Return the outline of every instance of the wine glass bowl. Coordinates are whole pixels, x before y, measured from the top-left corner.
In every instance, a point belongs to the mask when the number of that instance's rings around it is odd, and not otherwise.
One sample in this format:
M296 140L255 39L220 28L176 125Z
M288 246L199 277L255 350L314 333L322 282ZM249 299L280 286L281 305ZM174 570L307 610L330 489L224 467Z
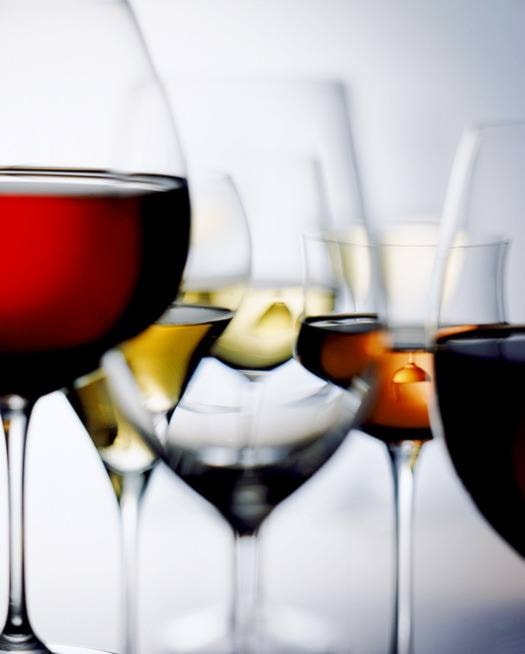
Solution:
M525 305L522 289L525 237L522 220L523 205L525 198L521 177L525 156L525 121L483 125L465 130L459 145L450 179L444 213L442 236L442 255L437 274L438 278L434 325L438 421L455 470L478 510L501 537L521 555L525 557L525 543L522 526L525 519L525 497L523 481L523 416L521 398L525 370L523 365ZM459 285L453 311L447 306L448 298L444 278L451 264L448 246L461 239L465 231L474 244L464 248L462 265L458 274ZM486 237L496 232L500 239Z
M214 506L231 527L235 535L236 551L233 585L235 589L229 613L219 608L208 609L173 621L166 631L166 647L175 652L226 652L251 651L291 653L321 651L335 636L332 627L320 620L289 607L259 605L254 568L256 553L254 536L274 510L310 478L334 453L347 435L362 401L336 387L324 384L297 368L292 383L284 385L278 376L264 383L256 407L247 403L242 386L253 383L241 378L238 388L222 389L222 395L231 397L231 403L216 405L205 400L204 379L197 379L173 415L165 444L164 459L183 481Z

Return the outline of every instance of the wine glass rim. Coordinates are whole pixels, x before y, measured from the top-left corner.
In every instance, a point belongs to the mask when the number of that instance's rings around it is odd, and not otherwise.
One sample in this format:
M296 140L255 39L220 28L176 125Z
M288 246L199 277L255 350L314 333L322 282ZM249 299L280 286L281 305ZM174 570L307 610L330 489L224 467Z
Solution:
M358 246L366 248L370 248L374 247L374 244L368 241L359 241L358 239L350 238L346 238L349 228L334 228L332 229L307 229L302 232L303 240L316 240L322 242ZM355 228L364 227L364 224L357 224L356 222Z
M506 246L510 243L510 239L501 235L496 234L480 235L476 236L466 233L468 240L465 242L459 242L445 246L440 238L433 241L423 240L419 242L405 242L393 240L379 240L376 242L367 242L352 238L347 238L348 231L344 229L340 230L313 230L303 232L303 238L342 245L372 249L387 249L391 248L402 249L418 249L426 248L430 250L439 250L441 249L452 250L470 249L488 247L496 247ZM426 225L433 224L430 222L406 223L406 225ZM392 223L391 226L394 227L405 223Z
M234 414L243 412L245 407L241 402L234 404L225 403L221 404L217 403L208 403L204 401L183 398L179 404L179 407L196 413L205 414ZM293 398L288 400L284 399L276 399L272 401L272 406L285 407L295 407L300 406L305 403L310 403L312 399L327 396L337 390L333 385L326 383L314 390L309 391L299 397Z

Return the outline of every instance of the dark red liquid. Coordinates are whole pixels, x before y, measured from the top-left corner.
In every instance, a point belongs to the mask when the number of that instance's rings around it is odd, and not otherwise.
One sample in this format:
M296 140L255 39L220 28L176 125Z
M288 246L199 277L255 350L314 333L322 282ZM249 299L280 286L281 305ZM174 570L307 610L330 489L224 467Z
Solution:
M57 388L98 366L100 355L110 347L142 330L157 318L176 295L187 255L189 236L189 201L185 182L174 178L151 176L120 176L103 173L82 173L74 171L18 171L0 171L0 241L2 248L0 259L0 395L15 393L27 396L36 396Z
M458 475L480 511L488 521L521 555L525 557L525 328L503 325L498 327L475 328L438 339L435 356L435 378L441 419L448 450Z

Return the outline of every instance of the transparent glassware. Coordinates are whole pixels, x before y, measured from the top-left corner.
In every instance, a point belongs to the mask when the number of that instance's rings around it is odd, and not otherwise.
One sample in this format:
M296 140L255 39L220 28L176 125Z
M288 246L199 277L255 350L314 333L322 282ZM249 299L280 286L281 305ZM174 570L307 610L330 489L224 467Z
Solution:
M521 178L525 157L525 121L480 125L466 130L461 139L451 173L444 211L434 301L433 331L436 354L436 379L439 426L456 472L477 508L492 527L518 554L525 557L525 545L522 526L525 519L525 497L523 485L523 419L519 395L524 388L523 343L523 325L525 321L525 300L522 289L525 260L525 232L522 218L525 194ZM458 285L454 306L450 309L447 277L451 268L456 270ZM465 245L461 263L451 261L449 245Z
M351 392L365 379L372 387L370 400L362 409L361 420L357 427L385 444L391 462L395 512L395 540L394 597L391 648L392 654L408 654L413 649L412 608L412 534L415 467L422 445L432 437L429 413L432 376L432 355L427 346L425 328L428 321L438 225L433 222L392 223L376 234L378 240L374 245L363 230L349 230L305 237L306 270L305 309L296 352L301 363L316 375ZM308 290L330 281L336 290L334 307L328 314L320 315L309 306Z
M272 158L277 166L282 156L315 159L319 165L330 226L347 227L349 223L362 223L366 214L357 155L352 130L347 88L340 80L311 77L277 76L200 76L184 77L179 70L167 79L167 87L176 102L178 123L185 149L189 157L208 161L219 167L230 171L235 178L243 172L243 162L253 160L253 154L258 153L266 160ZM210 105L215 109L209 113Z
M228 611L216 608L173 620L169 626L162 644L167 651L180 652L276 652L291 653L329 651L338 639L336 631L320 619L287 606L267 605L263 600L259 561L259 532L272 512L310 478L334 453L346 437L367 391L365 385L353 396L319 382L296 367L293 384L283 384L277 376L264 384L256 406L246 402L246 392L243 386L252 382L241 379L238 386L221 389L223 398L231 397L229 404L211 404L204 393L205 380L197 378L193 387L175 412L171 422L163 458L179 477L216 508L231 527L234 539L231 596Z
M0 638L0 651L50 653L31 627L25 597L24 526L24 470L27 422L38 397L97 367L102 352L139 332L156 319L176 295L187 255L190 217L185 168L172 115L131 7L125 1L53 0L46 2L4 2L0 11L0 53L9 64L0 73L5 98L0 109L0 137L4 143L0 157L0 230L10 253L0 262L2 304L0 404L8 454L9 520L9 611Z
M158 437L164 441L169 420L199 363L228 324L243 295L250 273L250 248L248 231L242 204L232 179L223 173L200 170L191 172L189 179L193 215L190 253L178 299L158 321L136 337L123 343L120 347L140 387L142 401L152 413ZM68 392L68 398L96 447L112 483L119 506L120 515L123 570L123 653L134 654L138 649L139 616L137 610L139 581L138 532L142 501L152 473L158 462L158 455L142 439L131 423L125 419L113 401L103 370L98 370L75 381ZM220 282L218 294L211 294L212 281ZM223 257L225 246L231 250L231 256Z

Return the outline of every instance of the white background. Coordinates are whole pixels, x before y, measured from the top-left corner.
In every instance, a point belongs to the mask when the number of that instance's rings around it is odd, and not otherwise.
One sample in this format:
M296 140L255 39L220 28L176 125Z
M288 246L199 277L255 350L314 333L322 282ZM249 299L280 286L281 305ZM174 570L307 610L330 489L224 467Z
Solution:
M525 117L525 1L514 0L141 0L137 5L158 64L164 76L230 74L310 75L343 79L349 86L353 126L368 204L375 215L386 218L400 213L439 212L455 147L463 126L479 120ZM345 652L385 654L390 615L391 511L387 461L381 445L357 434L314 481L277 511L265 534L265 579L269 601L291 601L330 616L344 633ZM99 461L60 395L42 400L33 421L29 457L29 606L36 626L47 640L119 649L117 516L111 490ZM525 648L525 565L479 518L454 477L438 442L426 446L418 473L416 546L416 654L523 652ZM229 533L200 500L187 494L166 472L154 478L145 506L142 536L141 607L144 653L153 652L171 617L191 609L225 601L228 591Z

